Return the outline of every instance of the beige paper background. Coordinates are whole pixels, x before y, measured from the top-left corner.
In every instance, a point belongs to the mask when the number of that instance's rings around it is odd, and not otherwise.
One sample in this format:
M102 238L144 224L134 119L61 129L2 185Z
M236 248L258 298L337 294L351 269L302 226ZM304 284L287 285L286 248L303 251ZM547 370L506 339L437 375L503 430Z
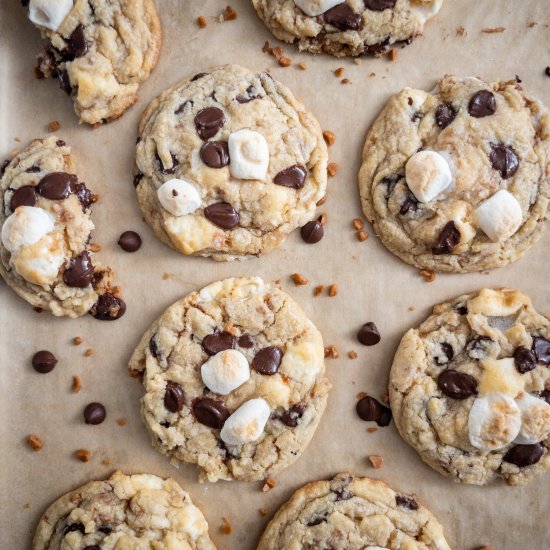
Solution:
M70 101L59 91L56 82L34 80L33 67L42 42L17 0L3 0L0 6L0 156L5 157L13 148L45 133L50 120L62 122L58 135L74 147L81 178L102 197L93 214L97 227L93 240L102 244L101 260L115 268L129 308L125 317L114 323L99 322L87 316L78 320L57 319L34 311L1 282L0 287L0 503L0 549L28 549L39 515L53 499L93 478L105 478L116 466L127 472L148 472L176 478L190 492L210 523L212 537L220 549L252 550L270 516L301 484L346 470L382 479L404 492L414 493L442 520L452 549L470 549L488 543L497 550L549 548L550 540L547 516L550 474L521 489L498 484L483 488L457 485L429 469L399 437L393 425L370 435L353 411L358 391L383 394L393 353L404 330L422 321L436 302L485 286L513 286L530 293L538 310L550 315L548 272L549 231L521 262L490 273L439 277L430 284L386 251L374 235L362 244L356 240L350 222L361 213L355 182L365 133L389 96L405 86L429 89L444 72L509 80L519 73L527 90L550 106L550 79L542 73L550 61L550 3L546 0L447 0L437 19L429 23L424 36L399 53L398 61L365 59L358 67L352 60L302 54L284 44L286 54L296 63L304 60L308 69L281 68L260 49L265 40L275 41L257 17L248 0L231 0L239 19L221 24L215 20L226 2L210 0L159 1L164 39L159 65L140 91L140 101L118 121L94 130L77 124ZM310 446L293 466L276 477L276 489L262 494L260 484L231 483L199 484L194 466L171 467L165 458L153 450L139 418L140 384L126 375L126 361L148 325L181 295L216 279L236 275L260 275L267 280L279 279L321 330L327 344L337 344L342 357L327 360L328 375L334 384L327 411ZM342 169L329 183L328 202L319 210L328 214L325 238L315 246L304 245L296 232L279 251L261 259L224 264L182 256L158 242L140 218L131 177L137 121L147 103L170 84L219 63L240 63L258 71L270 68L274 77L287 84L338 138L329 153ZM29 367L32 353L43 348L52 350L60 361L52 373L40 376ZM377 322L383 341L374 348L362 348L353 337L358 327L369 319ZM97 399L107 406L108 419L100 426L85 426L81 417L84 405ZM143 248L133 255L122 252L116 244L120 232L134 228L143 238ZM312 297L313 285L335 283L341 288L337 297ZM29 433L40 434L46 445L40 453L31 452L24 442ZM80 447L94 451L90 463L77 462L71 454ZM310 285L296 288L288 277L298 271L310 279ZM374 471L367 461L369 453L384 456L384 469ZM230 537L218 532L222 516L228 516L235 530ZM342 86L332 72L342 66L353 84ZM83 388L79 394L71 394L71 376L81 375ZM209 16L209 28L200 31L194 22L199 15ZM507 27L502 34L482 34L482 27ZM348 360L346 351L357 350L358 360ZM71 344L76 335L85 340L79 348ZM458 25L467 29L464 37L455 36ZM124 428L114 422L122 416L128 421ZM89 359L82 354L88 347L95 351ZM261 507L269 509L268 518L258 514ZM112 461L113 466L102 465L103 458ZM528 29L529 20L539 24Z

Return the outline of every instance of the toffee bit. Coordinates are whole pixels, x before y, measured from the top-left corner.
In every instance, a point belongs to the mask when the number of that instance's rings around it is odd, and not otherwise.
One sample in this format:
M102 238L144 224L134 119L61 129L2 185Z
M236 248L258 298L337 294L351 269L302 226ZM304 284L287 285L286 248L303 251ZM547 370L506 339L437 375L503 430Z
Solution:
M92 243L90 246L90 250L95 253L101 251L101 245L100 245L97 243Z
M208 26L208 22L206 18L203 16L199 16L197 19L197 25L201 28L205 28Z
M79 345L83 342L83 339L80 337L78 336L73 338L73 344L78 346Z
M274 488L276 484L275 480L271 478L267 478L262 488L262 492L267 492Z
M229 21L237 19L237 14L236 10L231 6L229 5L227 6L226 6L225 10L222 15L222 20L225 21Z
M51 121L48 125L48 131L51 132L56 132L60 129L61 125L60 125L59 121L55 120L53 121Z
M361 242L363 242L367 240L368 238L368 234L366 231L362 230L356 233L357 239Z
M305 71L307 69L307 65L302 61L298 63L298 67L303 71Z
M378 469L382 468L383 464L383 457L378 455L370 455L368 458L371 464L374 469Z
M352 223L353 227L358 231L363 229L364 228L364 224L363 221L358 218L355 218Z
M232 526L228 518L227 517L223 517L222 519L222 523L220 527L220 531L222 534L229 535L232 533Z
M328 289L328 296L333 297L337 295L339 290L337 285L335 284L331 284Z
M88 348L84 353L85 356L88 357L92 356L94 352L95 351L91 348Z
M43 440L38 435L34 434L30 434L27 438L27 444L36 452L40 451L43 448L44 444Z
M339 78L344 75L345 69L342 67L338 67L334 72L335 76Z
M344 85L351 84L351 80L347 78L345 78L341 80L340 83Z
M327 197L325 194L322 198L317 201L316 206L320 206L326 203Z
M81 389L81 379L79 376L75 375L72 379L72 392L75 393L79 393Z
M355 351L351 350L352 351L348 351L347 355L349 359L355 360L356 358L357 360L358 355Z
M80 461L85 463L90 461L91 457L91 453L89 450L83 449L79 449L75 451L74 455L76 459Z
M395 48L391 48L388 54L389 59L394 63L396 63L398 58L398 50Z
M296 285L299 286L307 285L309 281L307 278L302 275L298 273L291 274L291 278Z
M501 33L505 31L506 30L505 27L495 27L493 28L483 28L481 32L483 33L490 34Z
M336 135L331 131L326 130L322 133L325 141L328 146L330 146L334 144L336 140Z
M315 287L313 291L313 295L317 297L318 296L322 293L324 289L324 285L319 285Z
M339 169L339 165L336 163L332 162L327 164L327 172L330 177L334 177L337 173Z
M435 272L431 270L426 269L422 269L421 271L420 269L420 275L429 283L433 282L435 280L436 276Z

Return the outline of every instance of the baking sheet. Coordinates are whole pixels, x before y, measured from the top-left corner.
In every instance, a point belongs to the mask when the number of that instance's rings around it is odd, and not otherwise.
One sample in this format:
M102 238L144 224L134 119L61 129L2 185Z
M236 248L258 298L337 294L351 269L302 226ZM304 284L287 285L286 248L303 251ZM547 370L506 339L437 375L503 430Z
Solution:
M93 213L97 228L93 241L102 244L101 261L114 267L128 305L127 315L115 323L99 322L87 316L78 320L56 319L45 313L37 314L4 284L0 283L0 401L1 421L0 480L0 548L28 549L38 517L53 499L89 480L109 476L115 467L127 472L148 472L176 478L190 493L209 521L211 534L219 549L252 550L271 515L301 484L346 470L384 480L401 491L415 493L442 521L451 548L470 549L489 543L495 550L548 548L547 508L550 474L526 487L512 488L500 483L483 488L456 485L423 464L415 452L402 441L393 425L370 434L354 412L356 393L385 394L388 369L402 333L425 318L437 302L485 286L515 286L530 294L539 312L550 314L548 271L549 231L521 262L487 274L439 276L430 284L385 250L373 234L365 243L357 242L350 221L361 216L356 179L365 132L391 94L406 86L428 89L446 72L508 80L519 74L527 90L550 106L550 79L543 74L550 61L550 3L546 0L447 1L436 19L428 25L424 36L399 53L397 61L365 59L358 66L352 60L300 54L291 46L281 44L295 65L285 69L260 50L265 40L276 43L246 0L231 0L239 18L221 24L216 20L226 3L214 0L158 1L165 37L158 67L141 89L139 102L117 121L95 130L77 124L71 104L54 81L36 81L32 70L42 42L17 0L4 0L0 6L0 156L46 133L49 121L60 120L58 135L74 147L80 176L101 198ZM187 292L220 278L238 275L259 275L270 281L279 280L322 331L326 345L337 344L341 358L327 360L328 375L334 384L327 410L311 444L295 464L277 476L275 489L263 494L260 483L198 484L196 467L183 464L178 470L150 447L149 437L139 418L140 383L127 375L126 363L144 330L165 308ZM239 63L256 70L271 69L273 76L289 86L317 116L323 128L335 132L337 139L329 154L341 169L329 182L328 202L319 209L329 217L324 240L314 246L304 245L296 232L280 250L258 260L220 264L205 259L185 258L158 242L141 219L131 177L137 121L146 104L166 87L191 74L220 63ZM43 348L52 350L60 361L52 373L40 376L29 366L33 352ZM374 348L363 348L353 338L358 326L369 320L377 322L383 341ZM108 419L100 426L87 426L80 419L84 405L97 400L107 405ZM144 240L140 252L124 254L115 243L122 231L137 230ZM312 297L313 286L336 283L340 290L336 297ZM37 454L24 443L30 432L42 436L46 446ZM73 458L73 451L82 448L92 450L92 460L84 465ZM310 285L296 288L288 276L297 271L310 279ZM366 458L373 453L384 456L384 468L374 471ZM219 530L223 515L229 517L234 533L225 536ZM352 83L343 86L332 72L341 66ZM82 377L81 393L71 393L72 375ZM208 17L209 26L202 31L194 22L199 14ZM481 30L505 26L502 33L486 34ZM360 357L351 361L345 354L354 349ZM84 339L81 347L71 344L76 335ZM298 61L307 63L307 71L298 70ZM94 349L92 357L83 356L88 347ZM459 25L465 28L464 36L456 35ZM266 518L259 514L260 507L269 510ZM127 419L122 428L115 420Z

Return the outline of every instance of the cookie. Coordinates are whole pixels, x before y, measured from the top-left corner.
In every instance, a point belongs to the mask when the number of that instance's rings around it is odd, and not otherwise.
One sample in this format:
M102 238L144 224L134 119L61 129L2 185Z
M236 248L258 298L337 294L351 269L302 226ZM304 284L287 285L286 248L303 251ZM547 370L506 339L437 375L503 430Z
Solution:
M136 102L139 85L147 78L157 62L161 43L161 33L160 24L153 0L47 0L29 0L29 18L40 30L43 37L48 42L44 53L39 56L36 72L38 78L57 78L61 89L73 99L75 110L81 122L96 125L108 122L122 115L124 111Z
M475 78L445 76L431 93L407 88L392 97L369 131L364 149L359 177L359 186L363 211L386 247L404 261L417 267L446 272L471 272L503 266L520 258L541 236L548 213L550 189L550 115L538 100L529 98L518 81L488 83Z
M550 320L536 312L527 296L516 290L483 289L477 293L466 295L436 306L431 316L416 329L409 330L404 336L395 355L390 375L389 394L394 420L403 438L416 449L424 461L439 472L458 482L482 485L501 477L510 485L522 485L550 468Z
M266 528L256 550L333 549L360 550L406 549L411 550L449 550L449 546L445 540L442 527L434 516L411 496L397 493L381 481L342 473L329 480L312 482L298 489L293 495L277 512Z
M134 549L143 548L205 550L216 550L208 534L208 525L201 511L193 504L189 495L177 482L170 478L164 479L151 474L126 475L117 470L107 481L92 481L77 489L66 494L51 504L42 517L37 527L32 546L33 550L51 550L72 549L95 550L102 548L121 548Z
M155 448L173 459L198 464L201 480L235 479L245 481L261 480L274 475L299 457L313 435L325 408L330 385L325 376L324 351L321 335L295 302L284 292L265 283L259 278L230 278L209 285L188 295L169 307L144 335L130 361L130 372L141 373L145 391L140 411Z
M90 240L94 225L91 219L91 205L98 199L75 174L75 163L69 146L55 136L35 140L10 161L5 161L0 168L0 274L14 291L33 306L48 310L56 316L79 317L89 312L98 319L111 320L120 318L126 310L125 303L111 286L113 276L110 268L101 266L94 261Z
M187 255L209 256L216 260L241 259L266 253L279 246L290 232L313 219L317 202L325 195L327 179L327 150L319 124L289 90L266 73L254 73L240 66L232 65L212 68L177 84L160 95L145 110L140 123L135 165L135 183L140 206L147 222L163 242Z
M257 12L265 24L278 39L297 45L300 50L306 50L313 53L326 53L339 57L365 54L379 56L393 47L409 45L414 38L422 33L425 23L437 14L444 0L349 0L345 2L338 0L251 0Z

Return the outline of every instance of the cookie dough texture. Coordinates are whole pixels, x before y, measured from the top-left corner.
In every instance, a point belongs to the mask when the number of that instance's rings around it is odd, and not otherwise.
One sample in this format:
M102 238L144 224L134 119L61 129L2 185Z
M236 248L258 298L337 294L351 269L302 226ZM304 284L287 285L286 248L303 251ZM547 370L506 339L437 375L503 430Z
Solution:
M403 495L395 491L382 482L363 477L357 477L343 473L330 480L312 482L297 490L288 502L280 508L263 533L257 550L288 550L326 548L353 550L373 549L406 550L450 550L449 546L445 540L442 527L435 517L412 497Z
M359 187L363 211L386 247L404 261L417 267L446 272L468 272L499 267L519 259L540 237L548 214L550 191L550 116L541 103L528 97L517 81L488 83L475 78L460 78L446 75L431 93L407 88L392 97L369 131L363 151L359 180ZM450 163L454 183L433 201L418 204L408 188L405 178L405 164L420 149L440 152ZM522 213L522 224L512 237L493 243L477 226L474 211L480 204L501 189L507 190L519 203ZM491 155L495 145L511 146L520 162L517 171L506 179L492 166ZM450 254L433 255L432 250L446 225L452 220L460 233L460 240ZM470 100L481 90L494 94L496 109L493 114L477 118L469 113ZM448 115L437 120L436 115L442 105Z
M39 26L43 37L49 41L45 53L38 57L38 74L47 77L58 78L62 89L73 98L75 110L81 121L93 125L101 124L115 119L137 101L139 85L147 78L157 62L161 44L161 27L153 0L76 0L73 7L56 32Z
M246 481L260 480L272 476L295 461L302 453L313 435L325 408L330 385L325 376L323 341L319 332L290 297L279 289L267 285L260 278L233 278L211 284L199 291L193 292L169 307L144 335L130 361L130 371L142 372L145 395L142 399L142 417L151 435L154 448L174 459L197 464L203 480L234 479ZM216 395L205 386L201 378L201 366L209 358L202 345L204 337L224 330L238 337L248 335L253 342L252 347L237 346L251 364L259 349L275 345L284 352L278 372L272 375L264 375L252 369L248 381L227 395ZM192 406L201 398L214 399L232 413L245 402L255 398L264 398L272 411L260 439L241 445L225 445L220 438L220 430L211 428L197 421ZM169 382L180 384L185 397L182 409L175 413L168 411L163 401ZM288 412L297 410L293 421L288 422Z
M470 445L468 430L469 413L476 396L454 400L439 389L437 381L440 374L451 369L472 376L478 383L478 392L489 386L502 389L506 382L507 373L497 371L492 374L483 365L483 360L510 358L519 345L531 349L534 337L550 338L550 321L535 311L529 298L517 290L498 290L484 289L476 293L462 296L434 307L432 315L417 328L408 330L398 348L391 368L389 388L390 402L394 420L401 435L420 455L425 462L442 474L462 483L483 485L501 477L510 485L522 485L550 468L550 437L541 442L544 450L539 461L530 466L519 467L503 459L513 445L496 450L484 452ZM545 398L544 389L550 389L550 368L539 362L534 369L523 374L515 373L526 393Z
M240 66L232 65L212 68L180 83L165 91L148 106L141 118L135 165L138 200L146 221L163 242L187 255L209 256L216 260L241 259L266 253L280 246L290 232L314 218L316 204L325 194L327 179L327 150L318 121L288 89L266 73L254 73ZM194 121L198 112L211 106L223 110L225 123L209 141L226 142L231 133L245 128L262 134L267 142L270 154L267 175L262 181L238 179L231 176L229 166L214 168L207 166L200 157L200 149L205 142L198 134ZM157 196L157 190L165 182L174 178L186 179L199 189L202 205L192 213L177 217L162 208ZM204 207L219 202L228 202L240 216L240 224L232 229L221 229L204 216ZM275 184L274 179L279 172L296 165L305 167L307 171L303 187L298 189Z
M143 549L168 550L216 550L208 534L208 525L200 510L194 506L188 493L173 479L165 479L149 474L126 475L118 471L105 481L92 481L56 500L46 511L38 524L33 543L33 550L52 550L93 548L129 550Z
M365 54L380 55L392 47L409 44L413 38L421 34L426 22L438 13L444 0L397 0L392 7L378 11L368 8L365 0L349 0L345 3L356 15L358 28L347 28L345 23L339 28L327 22L323 14L316 17L308 16L295 4L294 0L251 0L257 13L276 38L297 45L299 49L315 53L323 52L339 57ZM381 2L371 1L370 4L391 5L391 1Z

